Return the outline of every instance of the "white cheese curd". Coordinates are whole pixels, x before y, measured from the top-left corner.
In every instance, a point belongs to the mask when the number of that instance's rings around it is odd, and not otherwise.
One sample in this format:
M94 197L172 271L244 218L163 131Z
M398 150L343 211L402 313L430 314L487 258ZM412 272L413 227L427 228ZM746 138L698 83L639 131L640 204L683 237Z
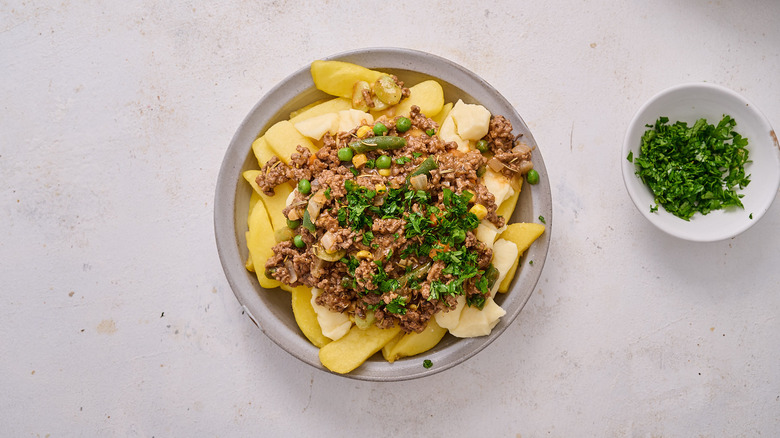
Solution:
M518 256L518 248L515 243L504 239L498 239L493 246L493 265L499 271L499 276L491 290L491 294L494 295Z
M334 312L327 308L316 303L316 298L321 294L322 290L317 288L313 288L311 303L317 316L317 320L321 328L323 335L335 341L346 335L353 324L346 313Z
M491 114L484 106L476 104L465 104L462 100L458 100L452 109L449 115L453 120L456 126L456 131L460 138L467 140L479 140L488 134Z
M501 232L496 228L494 224L486 219L483 219L478 226L475 231L475 237L480 241L484 243L488 248L493 249L494 243L497 237Z
M469 142L458 135L456 131L456 125L450 113L443 121L438 133L439 137L446 142L454 142L458 145L457 149L461 152L466 153L469 151Z
M350 131L363 122L372 125L374 121L373 116L369 113L354 109L350 109L346 110L338 111L339 122L338 127L338 132L346 132Z
M507 313L495 302L492 297L488 297L482 310L475 307L467 306L462 310L458 324L454 329L448 329L453 336L464 338L483 336L489 335L492 330L497 324L501 317Z
M454 329L458 324L462 310L465 306L465 297L461 295L457 297L457 305L448 311L441 311L435 314L434 318L439 326L446 329Z
M494 171L488 167L483 176L483 183L489 192L495 196L495 204L499 206L507 199L511 197L515 192L511 185L510 180L502 174Z
M332 134L338 133L340 118L337 113L327 113L297 122L294 126L302 135L319 141L325 134L329 132Z

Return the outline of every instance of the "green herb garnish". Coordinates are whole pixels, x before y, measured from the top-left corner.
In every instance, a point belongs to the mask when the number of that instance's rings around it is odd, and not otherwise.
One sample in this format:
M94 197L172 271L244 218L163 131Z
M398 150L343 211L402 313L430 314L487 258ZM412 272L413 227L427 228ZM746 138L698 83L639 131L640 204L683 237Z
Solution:
M670 125L668 117L661 117L643 134L638 156L629 155L627 159L636 165L636 173L653 193L656 205L651 207L651 212L657 211L658 205L663 206L665 210L685 220L689 220L696 212L705 215L712 211L732 206L744 208L740 199L745 196L736 192L750 183L750 175L746 175L744 167L749 161L748 140L733 130L737 123L732 117L725 115L717 125L708 124L705 119L699 119L691 127L680 121Z
M423 362L423 367L427 369L432 367L433 364L431 360L427 359L426 358Z

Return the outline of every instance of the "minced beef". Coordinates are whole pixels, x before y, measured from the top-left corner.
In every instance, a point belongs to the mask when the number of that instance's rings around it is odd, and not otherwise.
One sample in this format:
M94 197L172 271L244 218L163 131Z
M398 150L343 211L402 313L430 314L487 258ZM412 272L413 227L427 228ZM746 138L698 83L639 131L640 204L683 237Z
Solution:
M365 152L368 163L358 169L338 159L338 150L356 139L356 129L323 136L321 148L314 153L299 145L287 164L274 157L261 169L257 182L265 193L271 194L275 186L289 180L308 179L312 185L311 193L304 195L297 191L283 213L289 220L313 219L310 224L303 223L295 230L305 244L301 249L288 241L278 242L264 268L277 280L292 286L305 285L322 289L315 302L334 311L348 313L362 319L372 313L378 327L400 326L405 332L421 332L436 312L446 312L456 305L458 296L441 292L442 288L458 279L444 254L453 251L464 251L456 260L469 260L477 274L461 282L462 293L470 300L478 295L488 296L490 292L477 284L492 261L492 250L475 238L474 231L479 220L466 211L475 203L483 205L487 211L486 219L498 227L504 226L505 218L497 216L495 198L487 189L476 173L486 165L486 158L478 151L458 152L456 143L448 143L424 131L439 128L435 122L421 114L419 107L413 106L410 115L413 129L401 134L396 131L396 118L384 116L378 119L388 128L387 135L404 137L406 145L400 149ZM501 116L492 117L488 137L494 152L510 166L519 160L531 162L529 157L512 150L515 138L511 136L511 124ZM427 189L419 192L410 188L407 177L431 156L438 164L427 175ZM380 155L388 155L393 163L388 176L381 176L375 164ZM463 237L455 243L452 230L444 226L454 227ZM465 192L471 193L472 199L466 202Z

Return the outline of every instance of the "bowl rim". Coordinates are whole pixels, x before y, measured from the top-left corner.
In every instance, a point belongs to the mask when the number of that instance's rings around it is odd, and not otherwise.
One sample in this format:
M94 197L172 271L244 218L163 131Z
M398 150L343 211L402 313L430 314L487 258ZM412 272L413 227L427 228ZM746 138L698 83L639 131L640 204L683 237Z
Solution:
M772 179L771 184L774 190L767 189L768 195L757 210L752 210L752 219L740 221L740 225L707 233L702 232L694 233L689 232L692 227L682 227L689 223L679 218L680 223L671 225L659 219L659 215L672 215L659 206L658 212L651 213L645 204L640 191L650 191L635 173L635 164L627 160L628 153L638 149L638 138L645 129L643 119L650 109L662 102L682 92L696 92L702 95L719 95L733 104L743 106L755 122L759 124L774 146L772 154L776 163L776 167L780 167L780 145L769 120L755 105L742 95L731 89L721 85L709 82L685 82L663 89L644 102L634 114L626 130L620 152L621 168L625 187L637 210L654 226L672 236L692 242L715 242L735 237L754 225L762 218L773 202L780 184L780 170ZM751 144L763 144L766 139L762 138L756 142L749 138ZM734 212L714 211L709 215L728 214ZM654 114L654 120L658 118L665 114ZM676 121L670 116L670 123ZM751 190L749 185L745 190ZM701 214L697 214L692 220ZM707 121L713 123L712 119Z
M459 339L453 344L458 357L452 357L453 351L428 354L436 366L427 369L421 366L422 358L414 368L407 360L405 367L397 362L388 365L395 367L397 372L376 374L373 369L360 371L365 365L350 373L344 374L334 373L322 366L316 354L310 352L319 350L301 335L291 344L289 331L281 324L268 324L275 318L274 310L266 306L254 306L250 296L261 289L253 275L247 271L239 251L241 232L235 227L237 190L241 180L241 165L251 153L251 141L247 141L247 130L254 129L254 139L274 122L283 106L290 101L284 97L299 95L305 90L313 88L309 64L297 70L278 83L260 98L240 124L231 140L220 168L215 192L214 213L214 226L219 258L230 286L244 311L269 339L296 358L322 371L351 379L371 381L402 381L433 375L451 368L469 359L492 343L517 317L536 288L549 250L553 219L551 191L542 155L528 127L512 105L483 79L464 67L442 57L417 50L385 47L371 47L338 53L319 59L355 62L369 68L409 71L436 78L444 83L458 83L457 87L469 94L476 90L480 91L489 103L485 103L485 107L498 106L510 110L510 114L502 114L513 122L514 131L521 131L535 148L534 163L542 178L533 190L526 190L534 200L534 214L543 215L546 221L545 231L518 262L522 263L532 253L534 264L518 271L511 290L503 295L508 296L521 286L519 279L523 277L523 288L529 290L526 296L512 297L512 306L489 335L484 337ZM381 60L392 65L383 67ZM255 124L258 118L263 119L261 124Z

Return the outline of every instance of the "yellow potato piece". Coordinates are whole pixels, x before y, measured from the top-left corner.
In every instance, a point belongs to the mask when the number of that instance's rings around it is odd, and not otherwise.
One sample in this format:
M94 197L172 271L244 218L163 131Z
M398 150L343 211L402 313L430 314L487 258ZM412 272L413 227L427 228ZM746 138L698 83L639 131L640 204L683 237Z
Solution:
M271 151L282 160L285 164L289 164L291 155L297 152L295 148L299 145L307 148L312 152L317 151L310 139L307 138L297 131L290 121L285 120L275 124L268 129L264 136Z
M413 105L419 106L422 114L431 118L437 116L441 111L444 105L444 99L443 90L440 84L434 80L427 80L411 87L409 97L400 101L394 109L395 116L408 116Z
M256 182L257 175L262 171L259 170L247 170L242 175L248 181L264 204L271 220L272 229L276 230L287 226L287 219L282 212L286 205L287 198L294 189L289 183L283 183L278 185L274 188L275 194L270 196L262 192Z
M516 244L518 248L518 254L515 261L499 286L498 292L507 292L510 284L515 275L519 259L522 255L530 246L545 230L545 226L541 224L531 223L515 223L507 226L506 230L498 237L512 242Z
M261 200L260 195L254 189L250 198L249 205L249 211L247 221L248 222L254 207ZM251 254L248 254L247 259L245 265L246 269L251 272L255 272L254 265L253 260L252 262Z
M304 335L313 345L320 348L332 341L323 334L317 319L317 315L311 304L312 291L310 287L304 285L293 287L283 284L282 288L291 291L292 299L292 309L296 322Z
M261 167L273 157L275 156L274 152L270 148L267 141L264 136L255 140L252 144L252 149L255 156L258 162L259 167Z
M351 98L353 90L354 83L361 80L372 84L384 73L376 71L351 63L339 61L329 61L317 60L312 63L310 68L313 81L316 88L331 95L347 98Z
M292 119L296 117L314 107L328 100L326 99L320 99L305 106L296 110L292 111L289 116L289 119Z
M314 106L310 107L291 118L290 121L293 124L319 116L332 113L337 113L343 110L347 110L352 108L350 99L342 98L339 97L324 101Z
M363 330L354 325L345 336L322 347L319 352L319 357L322 364L331 371L342 374L347 373L357 368L396 336L402 330L397 326L386 329L379 328L372 324L369 328Z
M251 272L255 272L254 265L253 260L252 262L251 254L248 254L245 264L246 269Z
M274 288L280 286L280 281L266 277L265 272L265 263L273 254L272 248L275 244L274 234L271 226L271 222L263 202L257 202L251 212L248 222L249 229L246 234L247 245L252 259L254 263L256 275L261 286L265 288Z
M453 107L453 103L449 102L444 105L439 113L434 117L431 118L436 122L439 127L441 127L445 119L448 115Z
M414 332L402 335L396 342L392 342L383 347L382 352L385 359L391 363L400 358L412 356L425 352L436 346L441 340L447 332L447 329L440 327L436 322L435 318L431 318L428 323L427 327L422 332L418 333Z
M497 215L502 216L508 220L512 215L516 206L520 193L522 185L523 178L516 178L515 181L517 181L517 188L511 196L506 199L501 203L496 211Z

